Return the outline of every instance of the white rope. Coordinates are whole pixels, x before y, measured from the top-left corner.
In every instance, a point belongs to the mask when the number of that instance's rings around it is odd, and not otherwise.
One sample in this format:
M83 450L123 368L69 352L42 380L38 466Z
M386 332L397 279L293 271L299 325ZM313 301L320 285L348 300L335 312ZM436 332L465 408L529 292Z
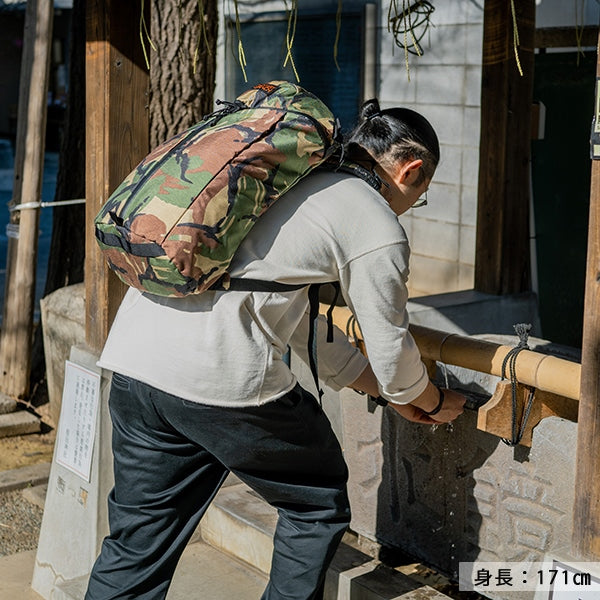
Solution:
M9 207L9 211L11 212L29 209L68 205L81 204L85 203L87 201L84 199L74 199L72 200L68 200L49 202L31 202L20 204L15 206Z

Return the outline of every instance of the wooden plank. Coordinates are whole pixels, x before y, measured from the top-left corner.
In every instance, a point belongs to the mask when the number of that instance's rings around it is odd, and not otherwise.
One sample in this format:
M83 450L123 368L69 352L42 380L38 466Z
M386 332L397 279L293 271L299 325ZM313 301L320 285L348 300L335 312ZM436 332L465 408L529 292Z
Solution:
M586 26L578 28L572 27L560 27L540 28L535 31L535 47L544 49L547 48L564 48L577 47L579 42L580 47L592 47L596 45L598 37L598 26Z
M519 293L530 289L529 233L530 153L531 111L533 91L533 42L535 18L535 0L526 0L516 3L519 40L518 55L523 74L520 75L514 49L513 24L510 3L503 0L486 0L484 10L484 37L483 48L480 149L477 229L475 271L475 290L493 294Z
M592 160L589 227L582 352L581 394L577 443L577 452L573 533L573 550L576 555L588 560L600 560L600 477L598 477L598 466L600 462L600 160ZM597 62L597 83L600 76L600 60ZM596 103L598 104L598 83L596 93ZM600 51L600 37L597 47Z
M507 440L512 440L513 435L512 426L513 415L512 386L511 381L505 380L499 382L494 393L489 401L478 409L477 428ZM534 428L544 417L556 416L576 422L578 413L578 401L535 389L533 399L519 444L531 448ZM517 383L516 390L516 416L517 432L520 432L523 419L524 412L529 400L530 387Z
M96 244L92 227L93 219L108 196L148 151L148 74L139 37L131 32L139 31L141 3L115 0L88 0L86 20L86 123L86 218L89 228L86 238L86 340L89 348L101 350L125 289L118 279L108 270Z
M53 3L45 0L31 0L26 7L24 46L21 71L16 150L12 206L28 203L38 203L41 199L46 123L48 83L52 34ZM4 394L16 398L22 398L28 395L35 294L36 265L39 223L39 207L12 212L10 223L13 233L9 240L5 294L5 301L0 339L0 388Z

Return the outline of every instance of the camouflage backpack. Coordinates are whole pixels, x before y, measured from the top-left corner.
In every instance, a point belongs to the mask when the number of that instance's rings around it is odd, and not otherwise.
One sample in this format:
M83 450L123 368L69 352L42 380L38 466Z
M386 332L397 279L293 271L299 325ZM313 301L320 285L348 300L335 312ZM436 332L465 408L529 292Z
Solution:
M138 289L163 296L183 296L204 291L209 288L229 288L227 268L236 250L259 216L302 177L327 159L338 146L336 139L336 122L331 112L318 98L294 84L286 82L273 82L257 86L238 97L234 103L222 103L226 107L205 117L201 122L157 147L130 174L112 194L95 219L96 236L109 265L124 282Z

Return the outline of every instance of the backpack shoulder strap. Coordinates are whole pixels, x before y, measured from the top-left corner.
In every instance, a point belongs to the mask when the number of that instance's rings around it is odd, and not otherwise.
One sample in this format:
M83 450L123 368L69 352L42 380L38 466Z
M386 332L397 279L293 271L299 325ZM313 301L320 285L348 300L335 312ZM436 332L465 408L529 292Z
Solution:
M372 188L381 193L382 187L387 185L376 172L372 169L367 168L355 162L344 160L338 163L333 161L327 161L318 168L329 170L335 172L342 172L350 174L360 178L370 185Z

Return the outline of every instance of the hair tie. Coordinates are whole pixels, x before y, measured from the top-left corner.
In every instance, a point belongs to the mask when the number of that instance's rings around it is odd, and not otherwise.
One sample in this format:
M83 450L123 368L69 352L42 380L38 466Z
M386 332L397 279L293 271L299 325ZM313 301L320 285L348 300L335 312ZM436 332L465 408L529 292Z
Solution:
M372 114L367 117L366 118L367 121L371 121L373 118L377 117L382 116L382 114L380 110L377 110L376 112Z

